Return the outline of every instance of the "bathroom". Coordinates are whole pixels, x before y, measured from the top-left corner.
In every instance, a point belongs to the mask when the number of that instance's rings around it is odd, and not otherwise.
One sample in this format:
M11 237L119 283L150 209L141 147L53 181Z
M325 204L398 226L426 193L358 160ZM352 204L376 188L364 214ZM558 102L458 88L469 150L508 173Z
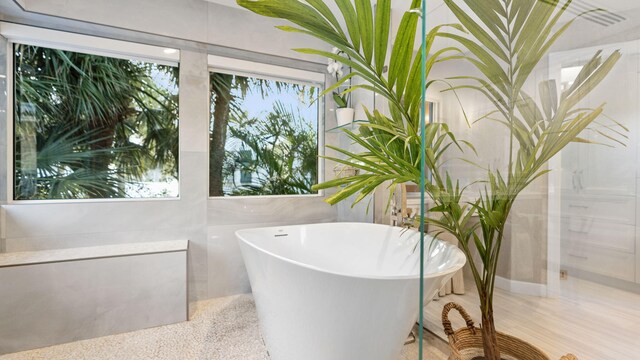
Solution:
M357 193L331 206L326 200L346 187L316 188L312 185L357 174L357 170L321 156L344 159L345 153L362 151L344 129L356 132L368 117L363 109L390 111L382 96L362 88L366 81L356 76L346 79L350 66L327 70L328 56L291 51L297 48L312 48L331 53L334 46L304 34L276 29L287 20L258 15L238 5L235 0L95 0L6 0L0 3L0 134L0 204L0 310L0 359L278 359L274 336L265 334L263 315L257 313L251 293L256 287L235 233L258 228L290 229L296 225L351 223L397 224L420 212L419 186L380 186L352 206ZM554 29L578 18L543 56L524 87L537 103L542 103L538 83L554 79L559 91L571 88L585 65L599 49L604 59L619 50L622 56L603 81L579 103L581 108L596 108L606 102L604 114L580 136L586 141L569 144L545 165L550 170L523 190L512 208L496 270L494 311L497 330L521 338L555 359L572 352L578 359L635 359L640 347L634 340L640 333L640 279L637 123L640 67L640 6L633 1L573 0ZM123 184L111 165L102 169L106 177L88 185L90 196L68 170L48 173L42 148L70 135L48 124L37 127L33 117L48 100L52 110L62 97L54 97L30 108L27 90L46 92L33 86L42 67L26 64L29 51L43 51L45 59L61 53L128 65L127 71L142 71L148 83L137 89L152 88L161 95L163 119L148 94L140 96L119 136L113 133L113 159L145 179ZM487 170L505 168L509 161L509 131L488 116L494 106L483 94L465 89L447 90L459 75L481 76L473 65L460 58L434 65L428 79L443 79L427 89L426 122L447 124L457 138L471 142L476 150L448 151L444 168L464 185L472 184L464 193L471 198L484 189ZM425 281L425 292L436 294L425 300L421 320L417 320L419 291L411 287L405 306L415 310L407 330L399 334L398 359L447 359L451 350L441 320L444 305L452 301L463 306L478 325L482 319L473 275L468 265L440 290L437 281ZM428 31L439 25L459 22L450 5L465 6L466 1L427 0L424 18ZM379 349L363 327L335 326L356 353L342 358L369 358L365 349ZM338 125L339 99L317 95L343 79L337 90L354 89L342 95L355 111L347 125ZM396 39L403 19L416 1L394 0L390 2L390 39ZM217 110L225 107L225 90L232 99L226 128L216 128ZM250 127L263 115L288 119L287 126ZM335 267L345 266L367 252L362 250L335 256ZM260 139L276 137L274 129L292 135L276 150ZM438 37L429 53L457 45L454 38ZM286 167L290 177L278 183L270 182L274 168ZM383 289L377 295L355 299L362 304L384 299ZM389 59L394 43L390 40L383 74L394 69ZM454 329L466 326L455 311L450 313ZM277 333L293 342L303 330ZM422 43L417 35L409 56L420 53ZM341 13L333 0L324 2L335 15ZM56 182L55 176L71 179L70 187ZM296 326L313 327L302 318ZM307 139L291 147L291 139ZM282 154L295 154L291 163ZM256 158L270 150L272 157ZM108 95L119 101L118 91ZM476 164L458 160L464 156Z

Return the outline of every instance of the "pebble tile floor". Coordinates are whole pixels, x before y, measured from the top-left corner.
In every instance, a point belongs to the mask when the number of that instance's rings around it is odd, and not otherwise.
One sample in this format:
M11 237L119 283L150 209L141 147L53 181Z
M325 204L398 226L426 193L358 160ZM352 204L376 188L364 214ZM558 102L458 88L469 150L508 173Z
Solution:
M270 360L261 338L255 306L251 295L238 295L229 297L199 302L191 321L165 326L59 345L0 356L0 360L33 360L37 359L56 360L128 359L179 360L199 359L226 360ZM424 342L424 360L444 360L448 359L446 344L427 331ZM399 360L418 360L418 343L413 343L405 346Z

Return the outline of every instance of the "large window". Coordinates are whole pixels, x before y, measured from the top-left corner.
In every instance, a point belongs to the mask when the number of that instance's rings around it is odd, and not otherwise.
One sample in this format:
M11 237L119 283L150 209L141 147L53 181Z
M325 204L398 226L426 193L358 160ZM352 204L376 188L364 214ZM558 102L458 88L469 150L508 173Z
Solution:
M151 62L82 53L16 43L14 47L14 199L19 200L175 197L178 193L178 67Z
M320 88L318 84L272 79L227 72L215 71L210 74L211 97L210 154L210 170L209 187L211 196L313 194L311 186L318 182L318 142L320 110L320 102L316 101Z

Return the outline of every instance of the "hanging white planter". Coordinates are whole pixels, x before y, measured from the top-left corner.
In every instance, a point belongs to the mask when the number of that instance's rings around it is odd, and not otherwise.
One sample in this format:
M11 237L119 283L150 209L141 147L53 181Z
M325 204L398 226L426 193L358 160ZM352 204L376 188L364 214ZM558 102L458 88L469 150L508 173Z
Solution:
M336 113L337 123L338 126L342 126L350 124L353 122L355 111L353 108L347 108L340 108L336 109Z

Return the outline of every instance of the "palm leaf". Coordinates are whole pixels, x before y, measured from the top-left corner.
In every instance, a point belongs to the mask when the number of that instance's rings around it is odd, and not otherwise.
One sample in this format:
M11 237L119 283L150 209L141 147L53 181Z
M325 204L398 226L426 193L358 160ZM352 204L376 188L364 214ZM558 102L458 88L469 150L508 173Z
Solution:
M387 50L389 40L391 17L391 0L378 0L376 5L375 24L375 35L374 39L375 47L375 68L378 75L382 75L385 63L386 62Z

